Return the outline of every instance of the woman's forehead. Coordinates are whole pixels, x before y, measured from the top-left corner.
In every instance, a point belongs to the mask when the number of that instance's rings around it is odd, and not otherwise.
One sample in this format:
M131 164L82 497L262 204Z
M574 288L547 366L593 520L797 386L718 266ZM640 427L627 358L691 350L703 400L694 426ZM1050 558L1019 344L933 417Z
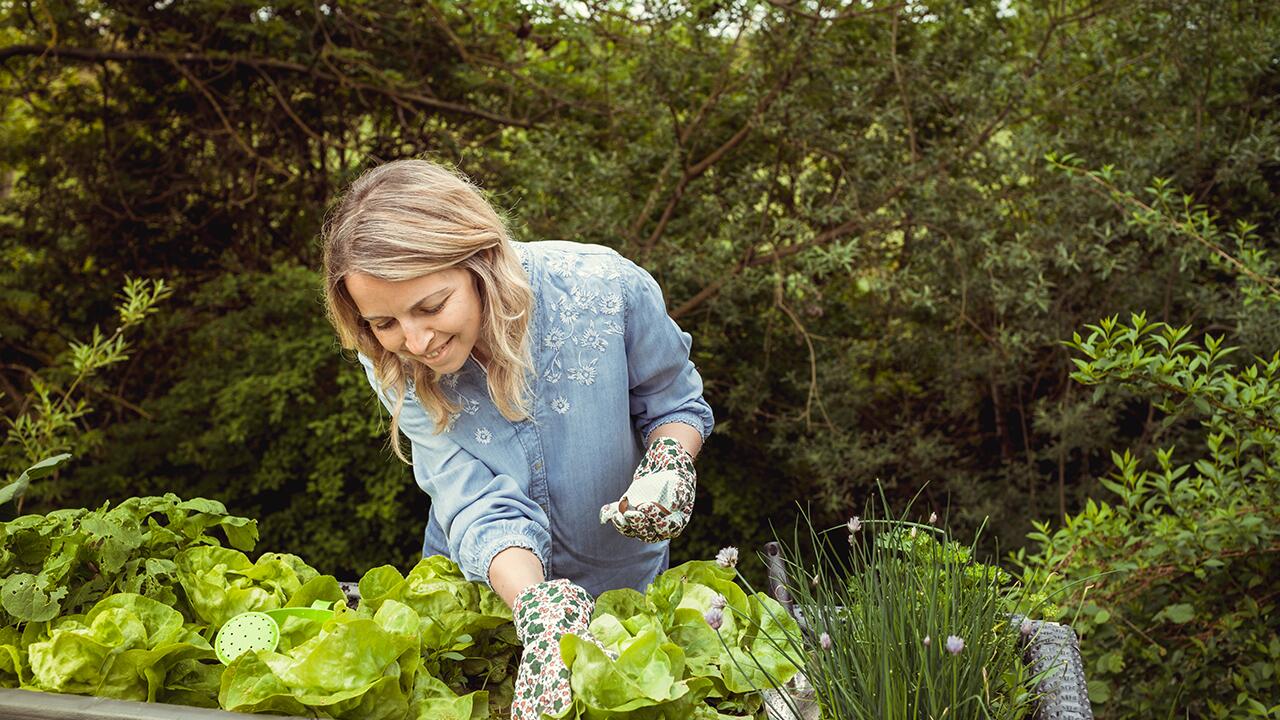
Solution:
M441 300L466 277L466 271L458 268L451 268L409 279L395 281L382 279L366 273L352 272L344 278L348 291L365 320L387 317L406 312L420 303Z

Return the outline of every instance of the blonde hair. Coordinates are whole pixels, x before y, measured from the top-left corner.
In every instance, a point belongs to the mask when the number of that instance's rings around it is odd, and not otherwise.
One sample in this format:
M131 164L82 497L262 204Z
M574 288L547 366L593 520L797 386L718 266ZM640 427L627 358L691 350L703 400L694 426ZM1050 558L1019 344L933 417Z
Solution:
M435 423L434 432L442 432L461 407L441 392L438 373L425 365L384 349L360 314L347 289L345 279L351 272L363 273L385 281L401 281L456 267L470 271L483 304L480 340L491 356L487 368L489 394L503 416L515 422L529 417L527 372L532 366L527 337L533 302L532 290L510 240L506 226L475 185L457 171L418 158L392 161L364 172L338 199L322 229L326 313L344 349L357 350L371 359L376 377L383 389L396 391L390 433L393 452L404 462L411 463L400 447L399 419L410 378L418 399Z

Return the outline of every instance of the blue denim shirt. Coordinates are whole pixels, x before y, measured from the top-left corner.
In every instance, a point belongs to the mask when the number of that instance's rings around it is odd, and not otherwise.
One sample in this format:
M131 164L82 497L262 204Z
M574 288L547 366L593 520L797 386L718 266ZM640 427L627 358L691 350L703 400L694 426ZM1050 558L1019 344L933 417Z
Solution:
M556 241L513 244L530 281L535 301L529 339L533 361L531 420L512 422L503 417L489 397L484 367L471 356L457 372L441 376L441 387L461 405L442 434L432 434L433 423L409 386L399 428L411 442L415 481L433 499L424 539L424 555L443 554L457 562L469 579L487 582L488 566L497 553L512 546L531 549L541 561L547 578L568 578L595 595L609 589L628 587L642 590L668 565L668 543L650 544L620 535L610 524L599 524L599 508L624 494L653 429L670 421L689 424L706 439L714 425L713 412L702 396L703 384L689 356L691 338L668 316L660 288L647 271L605 246ZM379 391L369 358L359 355L372 388ZM394 405L390 391L378 395L389 411Z

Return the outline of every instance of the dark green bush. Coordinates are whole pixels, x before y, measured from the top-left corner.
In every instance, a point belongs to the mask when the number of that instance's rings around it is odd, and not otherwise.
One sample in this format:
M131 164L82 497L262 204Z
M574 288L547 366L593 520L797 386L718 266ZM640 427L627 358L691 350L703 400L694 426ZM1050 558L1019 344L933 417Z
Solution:
M1101 389L1124 388L1156 398L1168 425L1193 417L1203 429L1203 442L1154 450L1149 458L1115 452L1113 472L1101 481L1114 497L1105 501L1092 501L1054 532L1043 522L1030 537L1039 547L1018 556L1027 583L1051 581L1065 589L1063 616L1081 635L1092 697L1107 717L1277 717L1280 692L1280 615L1277 611L1276 577L1280 577L1280 352L1244 367L1231 366L1222 338L1206 336L1202 344L1185 341L1190 329L1149 322L1137 314L1128 325L1107 318L1070 344L1080 355L1075 380Z

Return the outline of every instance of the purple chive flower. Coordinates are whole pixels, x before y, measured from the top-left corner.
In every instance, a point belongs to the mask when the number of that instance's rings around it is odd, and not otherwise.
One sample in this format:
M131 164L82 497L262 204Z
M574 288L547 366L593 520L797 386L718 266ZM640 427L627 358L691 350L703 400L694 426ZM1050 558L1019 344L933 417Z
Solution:
M721 594L717 593L711 600L711 606L713 609L722 610L727 606L727 599Z
M847 525L848 530L852 534L859 532L863 526L859 516L853 516L848 520Z
M958 655L964 648L964 642L962 638L954 635L947 636L946 645L946 650L953 655Z
M717 564L724 568L734 568L738 562L739 558L739 553L736 547L730 546L721 549L717 554L716 559Z
M825 632L822 632L819 638L819 643L824 651L829 651L832 647L832 640L829 634Z
M938 516L936 512L931 512L929 519L929 524L936 524L937 520L938 520Z
M1034 630L1034 624L1028 619L1024 619L1021 624L1020 631L1023 636L1029 636L1033 634Z
M927 649L931 644L931 637L927 635L923 637L922 643Z
M724 617L722 609L712 608L704 613L704 618L710 627L714 630L718 631L722 625Z

